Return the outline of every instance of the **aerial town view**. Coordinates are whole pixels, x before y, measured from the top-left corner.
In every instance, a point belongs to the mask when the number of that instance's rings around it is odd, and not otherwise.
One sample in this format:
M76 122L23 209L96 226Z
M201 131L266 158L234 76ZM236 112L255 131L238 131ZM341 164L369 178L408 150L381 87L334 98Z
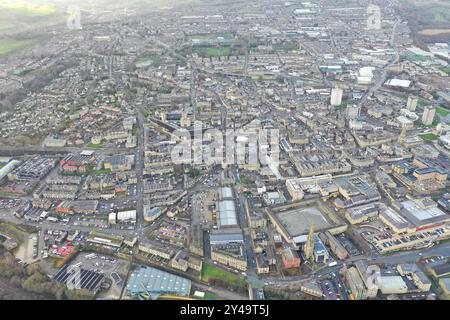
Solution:
M450 1L444 0L65 0L0 0L0 300L176 300L190 306L217 301L254 300L262 309L247 311L246 315L268 313L263 304L269 300L361 300L450 300ZM194 315L202 309L180 311Z

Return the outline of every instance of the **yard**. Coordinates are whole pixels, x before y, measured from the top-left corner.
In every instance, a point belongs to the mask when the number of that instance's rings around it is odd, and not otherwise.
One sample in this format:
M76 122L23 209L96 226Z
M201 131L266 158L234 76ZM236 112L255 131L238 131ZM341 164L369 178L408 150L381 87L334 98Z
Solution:
M198 52L199 55L207 57L227 56L229 56L231 52L231 48L229 47L198 47L194 49L194 50Z
M438 139L439 137L431 133L426 133L428 134L419 135L423 140L428 141L434 141Z
M234 274L217 267L214 266L210 264L204 263L203 266L201 274L201 279L208 282L213 279L221 279L230 283L240 286L244 286L246 285L246 281L242 278L237 275Z
M445 107L438 106L436 109L436 113L437 113L442 116L446 117L449 113L450 115L450 110L443 108Z

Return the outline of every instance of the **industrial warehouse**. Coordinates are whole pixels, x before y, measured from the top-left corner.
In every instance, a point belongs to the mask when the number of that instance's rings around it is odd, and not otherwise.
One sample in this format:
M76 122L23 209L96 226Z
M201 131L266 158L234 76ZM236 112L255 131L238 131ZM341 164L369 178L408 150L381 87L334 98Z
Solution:
M191 281L175 275L150 267L142 266L132 272L126 286L127 294L132 297L136 297L142 299L151 299L155 300L162 296L188 297L190 295L191 287Z

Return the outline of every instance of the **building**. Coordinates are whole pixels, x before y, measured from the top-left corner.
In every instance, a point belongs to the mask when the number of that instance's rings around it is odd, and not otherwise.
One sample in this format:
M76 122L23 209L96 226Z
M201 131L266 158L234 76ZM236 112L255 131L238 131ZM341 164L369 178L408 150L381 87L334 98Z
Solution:
M134 163L134 155L127 155L117 154L106 158L103 164L105 169L109 169L113 172L122 171L126 171L131 170L132 167Z
M450 264L446 263L445 264L441 264L430 268L429 269L430 272L433 277L438 278L446 277L450 275Z
M129 211L111 212L109 215L108 221L110 224L123 223L128 224L132 224L136 223L136 210L127 210Z
M331 94L330 103L332 106L338 106L342 104L343 89L339 88L336 87L331 90Z
M378 285L381 292L383 294L389 295L390 294L404 294L408 292L408 287L407 285L401 276L381 276L378 281Z
M250 286L249 287L249 299L252 300L265 300L264 290L261 288L254 288Z
M133 271L127 284L126 289L127 295L137 298L152 299L154 300L165 295L170 296L189 297L191 289L191 281L187 279L147 266L141 266L138 270Z
M318 235L314 235L314 249L313 254L314 262L317 263L326 263L329 259L329 253L322 241L319 237Z
M13 171L21 162L17 160L12 160L8 162L4 167L0 168L0 183L7 177L9 173Z
M156 220L160 215L161 217L162 212L161 208L157 207L149 208L151 207L145 206L144 207L144 220L147 222L152 222Z
M297 253L290 248L284 248L281 253L281 257L284 268L288 269L295 268L299 268L300 266L301 261Z
M180 250L173 258L171 261L171 266L175 269L185 272L190 268L198 272L200 272L202 268L202 260L199 259L188 255L187 253Z
M224 187L219 190L219 195L220 199L218 207L219 207L219 212L218 227L234 227L238 226L237 213L234 199L233 198L233 193L231 188L228 187Z
M270 272L270 269L268 261L266 260L262 254L255 254L256 270L257 273L260 274L266 274Z
M225 265L238 270L245 271L247 270L247 259L245 251L245 244L238 242L232 243L215 245L211 245L211 259L223 265Z
M414 263L405 263L397 266L397 270L401 276L411 276L415 285L417 286L419 290L423 292L427 292L430 291L431 287L431 282L429 279L421 269Z
M309 232L306 243L305 242L304 249L305 257L306 259L311 261L313 259L314 251L314 226L311 224Z
M141 251L145 253L153 255L158 256L164 259L169 260L174 256L175 252L171 249L167 247L163 247L152 243L140 243L138 247L139 251Z
M337 238L332 235L329 231L320 234L319 236L322 241L330 247L330 248L337 257L341 260L342 260L346 259L349 255L348 251L345 248L338 240Z
M123 237L109 234L101 233L96 231L92 231L89 235L86 242L90 243L103 245L108 247L119 248L122 246L124 239Z
M366 293L366 289L363 280L362 280L358 271L356 267L352 267L348 268L348 269L344 267L344 271L343 272L345 281L348 287L351 291L351 296L350 294L351 299L356 300L361 300L366 298L367 297Z
M323 292L320 286L317 282L308 280L302 283L300 287L301 292L318 298L322 298Z
M433 123L434 117L436 112L436 108L433 106L427 106L424 108L424 112L422 118L422 124L429 126L430 125Z
M349 105L346 107L346 111L345 115L346 119L351 120L353 120L359 117L360 113L360 107L355 105Z
M410 111L415 111L418 102L418 98L415 96L409 96L407 102L407 110Z
M450 278L441 278L443 279L439 279L439 285L443 291L445 295L450 295Z
M244 243L244 239L243 235L241 231L237 231L235 232L212 232L210 235L210 244L212 245L216 245L221 244L221 245L235 242Z
M288 191L291 196L293 201L295 201L303 199L304 195L304 193L301 187L297 182L296 179L289 179L287 180L286 181L286 186Z

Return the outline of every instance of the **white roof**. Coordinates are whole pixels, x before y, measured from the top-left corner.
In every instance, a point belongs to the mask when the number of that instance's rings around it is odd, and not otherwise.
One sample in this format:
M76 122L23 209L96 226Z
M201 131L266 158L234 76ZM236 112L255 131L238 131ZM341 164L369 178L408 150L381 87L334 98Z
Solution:
M219 202L219 220L220 226L233 226L237 225L237 221L236 210L235 204L233 200L224 200Z
M379 278L378 283L378 284L380 288L383 293L390 293L394 291L402 291L407 290L407 286L405 282L402 278L401 276L383 276Z
M117 220L121 221L126 220L136 220L136 210L128 210L130 211L126 211L118 212L117 215Z
M407 88L408 87L411 85L411 81L407 80L395 79L391 79L386 82L386 85L390 86L403 87Z

